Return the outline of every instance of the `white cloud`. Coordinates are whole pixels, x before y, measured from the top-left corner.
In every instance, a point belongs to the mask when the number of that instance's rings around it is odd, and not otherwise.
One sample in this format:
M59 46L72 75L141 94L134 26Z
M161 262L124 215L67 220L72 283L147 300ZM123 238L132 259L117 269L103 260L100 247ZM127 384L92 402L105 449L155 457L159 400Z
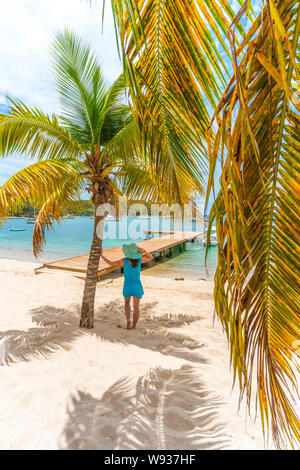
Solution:
M1 10L0 45L0 103L5 102L4 94L19 99L30 105L35 105L50 113L58 111L59 105L56 92L51 73L49 48L57 31L62 29L66 26L81 36L84 40L89 42L97 53L102 64L105 77L110 82L116 79L122 70L117 51L113 21L110 2L106 2L106 6L103 35L102 31L102 2L98 1L91 7L83 0L0 0ZM0 185L8 175L6 167L4 172L4 161L0 161ZM25 166L25 160L14 161L10 167L11 172Z
M30 104L38 105L51 112L56 111L58 106L57 99L51 73L49 47L57 31L62 29L66 26L78 33L83 39L91 43L98 54L103 65L105 75L109 81L113 81L121 71L121 67L116 48L114 28L109 2L108 1L105 14L104 33L101 34L101 1L90 7L82 0L13 0L8 1L1 0L0 58L0 91L19 98Z

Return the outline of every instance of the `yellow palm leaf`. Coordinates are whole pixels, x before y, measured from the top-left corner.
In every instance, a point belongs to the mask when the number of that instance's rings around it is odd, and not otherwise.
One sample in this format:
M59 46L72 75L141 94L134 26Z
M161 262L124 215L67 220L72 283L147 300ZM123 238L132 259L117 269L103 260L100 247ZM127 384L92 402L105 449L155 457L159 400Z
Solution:
M222 161L221 189L216 199L211 216L210 224L216 218L219 241L218 250L219 261L215 279L215 300L216 310L224 326L230 342L234 374L239 380L242 394L246 393L248 406L253 395L257 392L264 430L271 429L275 444L279 447L288 443L295 447L300 441L300 422L292 399L298 397L296 372L300 370L300 361L293 347L300 334L300 307L299 296L300 268L298 247L300 238L298 219L300 199L299 184L300 130L300 114L290 100L290 86L295 67L299 69L300 2L296 0L284 0L274 3L268 0L256 26L238 50L235 65L235 75L221 101L216 113L219 132L225 137L208 144L215 149L210 155L211 176L209 180L211 189L216 156L216 152L226 157ZM289 40L278 42L280 37Z

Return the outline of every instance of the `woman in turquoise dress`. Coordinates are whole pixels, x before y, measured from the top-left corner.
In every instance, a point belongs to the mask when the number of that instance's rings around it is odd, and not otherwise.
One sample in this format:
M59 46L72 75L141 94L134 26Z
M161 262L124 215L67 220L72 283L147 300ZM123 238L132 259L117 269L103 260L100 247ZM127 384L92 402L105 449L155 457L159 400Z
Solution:
M127 329L135 329L139 318L139 310L140 300L144 293L143 287L140 278L141 264L150 261L154 257L142 248L139 247L134 243L128 245L124 244L122 248L125 258L117 261L112 261L108 259L101 252L101 255L105 262L113 266L124 267L124 283L123 287L124 309L127 321ZM132 298L133 300L133 321L131 325L131 318L130 320L131 308L130 303Z

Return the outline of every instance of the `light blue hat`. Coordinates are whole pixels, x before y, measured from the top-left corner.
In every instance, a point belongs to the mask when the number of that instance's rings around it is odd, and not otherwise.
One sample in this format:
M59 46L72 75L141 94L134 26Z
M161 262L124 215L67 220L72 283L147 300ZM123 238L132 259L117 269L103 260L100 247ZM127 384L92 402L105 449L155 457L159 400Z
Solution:
M135 242L130 244L123 244L122 249L125 256L127 258L137 260L135 259L139 259L142 257L142 253L138 252L138 248Z

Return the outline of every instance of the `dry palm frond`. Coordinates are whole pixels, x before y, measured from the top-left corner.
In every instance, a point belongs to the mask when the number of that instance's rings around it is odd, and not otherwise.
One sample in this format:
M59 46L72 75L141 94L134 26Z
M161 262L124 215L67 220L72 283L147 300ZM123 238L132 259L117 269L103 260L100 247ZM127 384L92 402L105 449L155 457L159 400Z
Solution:
M234 30L229 31L234 61L235 74L216 112L218 131L213 143L209 142L211 171L209 189L213 187L213 174L217 157L221 158L222 170L220 181L221 189L215 200L210 223L216 218L219 243L218 250L218 266L215 278L215 300L216 310L226 330L231 345L231 356L235 377L238 376L242 392L246 393L249 406L257 378L257 394L264 430L271 428L275 444L279 447L288 441L292 446L300 440L300 422L293 405L293 399L298 396L295 372L299 367L299 359L292 347L300 336L300 315L299 288L300 275L299 250L299 228L298 219L300 196L299 160L300 154L300 113L292 101L291 79L299 74L300 0L267 0L266 5L241 47L236 48Z

